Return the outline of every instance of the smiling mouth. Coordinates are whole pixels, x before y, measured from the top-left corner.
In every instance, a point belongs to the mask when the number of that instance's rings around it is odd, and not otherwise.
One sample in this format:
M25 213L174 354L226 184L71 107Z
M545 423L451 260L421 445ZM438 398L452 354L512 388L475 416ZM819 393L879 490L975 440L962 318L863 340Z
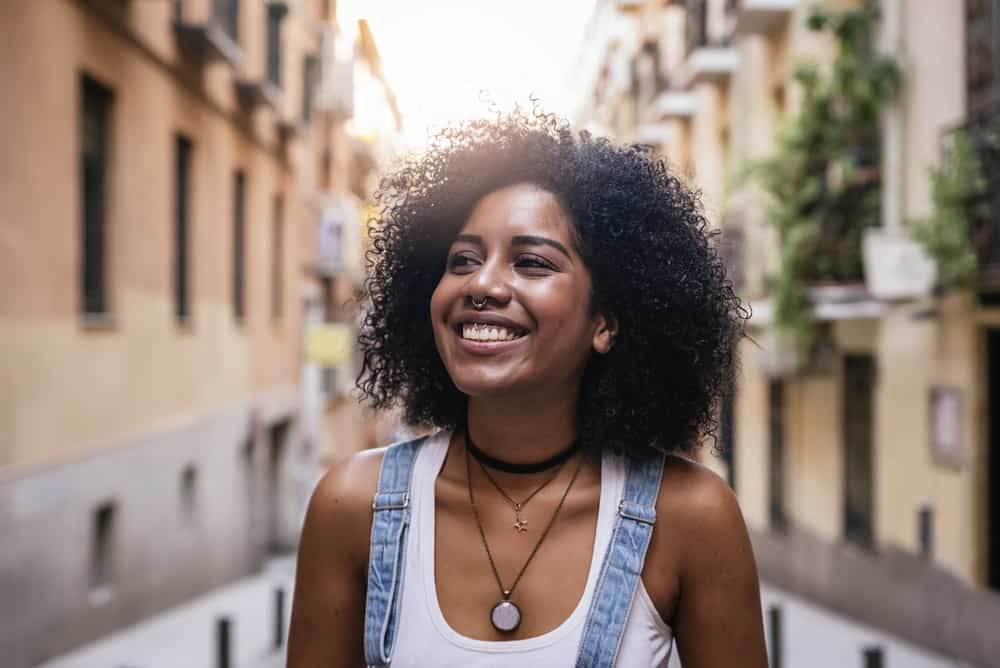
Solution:
M465 322L458 325L456 330L460 337L465 340L480 342L499 342L512 341L521 338L527 334L526 330L485 323L471 322Z

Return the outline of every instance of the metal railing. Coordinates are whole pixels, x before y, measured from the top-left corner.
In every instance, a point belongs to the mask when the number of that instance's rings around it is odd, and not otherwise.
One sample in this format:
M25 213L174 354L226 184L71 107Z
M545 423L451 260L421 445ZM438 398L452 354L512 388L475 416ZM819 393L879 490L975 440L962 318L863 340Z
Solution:
M984 187L978 189L966 199L966 211L970 236L979 261L980 273L979 282L983 287L1000 288L1000 101L992 106L968 118L957 130L965 133L969 139L974 155L982 174Z

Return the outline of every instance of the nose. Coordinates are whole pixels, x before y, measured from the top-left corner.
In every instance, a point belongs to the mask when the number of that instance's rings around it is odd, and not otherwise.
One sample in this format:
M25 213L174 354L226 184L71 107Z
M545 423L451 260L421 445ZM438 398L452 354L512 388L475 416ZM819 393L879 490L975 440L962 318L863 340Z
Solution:
M482 264L472 276L469 288L470 296L478 301L488 297L501 304L507 303L511 299L510 271L502 257L495 257Z

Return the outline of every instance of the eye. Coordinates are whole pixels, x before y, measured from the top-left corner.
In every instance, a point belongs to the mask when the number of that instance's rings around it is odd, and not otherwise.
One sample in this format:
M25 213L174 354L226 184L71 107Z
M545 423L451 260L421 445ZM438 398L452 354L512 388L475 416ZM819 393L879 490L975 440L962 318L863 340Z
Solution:
M553 264L546 259L536 255L527 254L519 255L516 261L516 266L532 269L545 269L555 271L558 269Z
M470 266L476 263L476 259L466 254L455 254L450 256L447 264L448 268L452 270Z

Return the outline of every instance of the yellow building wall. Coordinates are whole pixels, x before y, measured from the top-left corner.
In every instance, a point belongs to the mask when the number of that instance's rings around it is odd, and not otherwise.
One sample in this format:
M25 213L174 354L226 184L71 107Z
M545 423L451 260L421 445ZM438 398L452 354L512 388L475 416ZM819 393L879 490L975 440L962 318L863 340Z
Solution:
M759 528L764 528L768 526L769 438L768 415L768 378L760 370L760 348L748 338L740 342L741 367L737 382L735 405L735 436L734 453L736 490L744 516L748 523Z
M251 126L274 127L270 111L258 111L255 123L225 111L233 88L231 68L221 63L205 67L206 94L221 111L213 112L163 67L133 48L78 2L5 3L0 13L6 25L18 25L0 40L0 57L11 77L11 89L33 90L31 95L10 95L1 109L3 233L0 237L0 349L5 351L0 372L0 467L28 468L81 456L166 422L182 421L249 398L254 392L296 382L298 359L297 212L291 173L268 136L253 134ZM108 194L108 252L109 324L98 329L84 327L79 313L78 94L80 72L86 72L114 90ZM191 323L180 326L173 314L173 233L174 135L183 130L194 142L191 206ZM231 298L232 173L238 166L247 169L247 319L242 326L233 321ZM284 319L279 323L271 322L271 198L280 191L285 194ZM158 29L173 39L168 16ZM218 99L211 98L213 88L225 81Z
M707 217L714 225L718 225L723 207L725 179L724 164L725 154L721 130L726 109L724 94L719 85L707 81L696 84L693 89L697 107L697 112L691 122L691 151L694 180L702 191L703 203Z
M839 393L838 369L831 375L810 376L788 382L786 393L786 472L786 512L793 523L808 527L811 531L825 539L834 540L841 535L842 473L839 420L841 401Z

